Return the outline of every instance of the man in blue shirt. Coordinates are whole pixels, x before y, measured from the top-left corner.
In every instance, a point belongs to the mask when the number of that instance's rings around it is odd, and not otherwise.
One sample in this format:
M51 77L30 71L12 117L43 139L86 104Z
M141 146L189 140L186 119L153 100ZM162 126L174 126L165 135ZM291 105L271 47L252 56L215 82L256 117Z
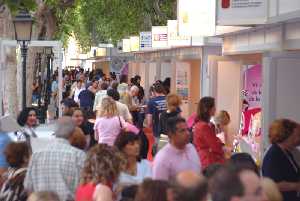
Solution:
M167 109L166 104L166 98L164 92L164 88L161 84L157 83L153 85L154 93L154 98L150 99L147 106L148 109L147 118L148 127L153 129L153 133L155 138L155 143L153 146L153 153L154 155L157 151L157 149L160 137L159 118L161 113L165 111Z

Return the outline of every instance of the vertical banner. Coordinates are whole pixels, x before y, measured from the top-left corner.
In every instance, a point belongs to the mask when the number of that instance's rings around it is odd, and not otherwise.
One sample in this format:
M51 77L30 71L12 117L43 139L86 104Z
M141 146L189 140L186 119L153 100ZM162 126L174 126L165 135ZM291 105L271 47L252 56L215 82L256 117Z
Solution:
M131 46L130 39L123 39L122 42L122 48L123 52L130 52L131 50Z
M153 26L152 29L152 47L155 48L167 48L168 46L168 27L166 26Z
M176 93L182 98L183 102L181 107L182 111L183 117L187 118L190 114L189 115L190 101L190 94L189 96L190 90L190 76L191 78L190 71L190 64L186 62L176 62Z
M252 108L261 107L262 89L262 67L259 63L258 65L250 66L247 67L247 69L244 74L245 80L245 85L244 89L247 93L247 98L249 103L249 107Z
M140 32L140 50L148 50L152 48L152 32Z
M139 48L140 40L139 36L134 36L130 37L130 51L133 52L139 51Z

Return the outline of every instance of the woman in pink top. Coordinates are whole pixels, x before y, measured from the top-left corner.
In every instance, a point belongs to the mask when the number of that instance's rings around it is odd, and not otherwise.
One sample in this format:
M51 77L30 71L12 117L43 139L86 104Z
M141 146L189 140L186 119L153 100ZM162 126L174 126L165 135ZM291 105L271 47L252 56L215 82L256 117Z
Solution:
M120 133L123 129L125 130L126 125L125 121L123 117L119 116L116 104L114 100L109 97L107 97L102 100L101 108L97 117L94 128L95 132L95 138L98 143L104 143L113 146L115 140Z

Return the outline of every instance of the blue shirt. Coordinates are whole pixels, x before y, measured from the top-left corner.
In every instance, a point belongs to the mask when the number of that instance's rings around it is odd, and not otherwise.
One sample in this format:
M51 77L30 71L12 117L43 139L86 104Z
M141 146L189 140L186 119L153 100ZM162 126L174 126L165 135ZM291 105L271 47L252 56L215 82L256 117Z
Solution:
M7 133L0 132L0 168L7 168L9 166L6 160L4 153L4 151L8 143L9 144L11 141L10 137L6 134Z
M80 93L78 97L80 101L80 106L81 108L86 107L93 108L95 95L89 90L87 89L85 90L84 90L81 92Z
M148 114L150 114L152 115L153 127L154 136L157 137L161 136L160 135L159 120L159 115L167 109L166 104L166 97L164 96L159 96L149 100L148 105Z

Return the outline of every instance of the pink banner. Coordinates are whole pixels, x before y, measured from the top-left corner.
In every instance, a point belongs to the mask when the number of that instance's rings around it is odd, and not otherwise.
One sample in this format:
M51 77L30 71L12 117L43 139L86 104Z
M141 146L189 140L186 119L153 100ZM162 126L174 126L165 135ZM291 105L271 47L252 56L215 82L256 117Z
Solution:
M245 81L244 90L248 91L247 92L247 99L249 103L249 107L252 108L254 108L261 107L262 87L262 67L259 63L258 65L250 66L246 67L248 68L245 72L244 77L245 75Z

